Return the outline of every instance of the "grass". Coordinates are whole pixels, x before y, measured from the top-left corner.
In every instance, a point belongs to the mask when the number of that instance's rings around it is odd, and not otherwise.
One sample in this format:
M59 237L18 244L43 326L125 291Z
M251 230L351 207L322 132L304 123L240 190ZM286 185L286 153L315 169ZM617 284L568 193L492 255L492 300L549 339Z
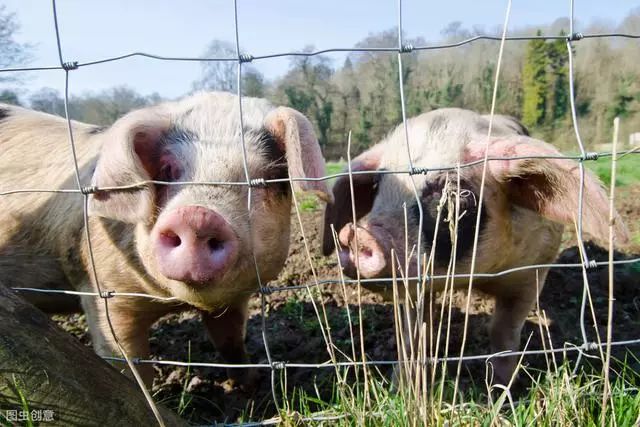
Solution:
M327 162L326 167L326 169L327 175L331 175L336 174L342 172L346 164L347 163L341 162Z
M640 154L634 153L622 157L617 159L616 186L624 186L635 183L640 182ZM585 162L585 165L597 175L607 187L611 182L611 157L606 157L593 161Z
M321 396L301 392L293 393L279 419L284 426L298 426L324 417L326 425L346 426L363 425L367 426L472 425L485 426L504 425L569 426L579 425L590 426L600 425L604 418L604 425L635 426L639 422L640 406L640 374L629 369L622 368L612 385L612 392L603 413L602 399L603 381L600 375L587 374L585 370L573 375L570 364L566 363L553 373L520 372L532 378L534 385L528 392L517 398L502 389L492 388L491 396L477 388L460 394L454 407L445 402L451 401L452 385L447 382L443 388L437 386L430 388L431 392L419 396L408 387L395 391L388 380L376 373L369 376L368 398L363 394L364 386L335 382L332 397L326 401Z
M606 425L629 426L640 426L640 373L628 367L638 363L637 358L631 365L617 361L611 375L611 396L603 406L604 379L601 368L582 369L576 374L567 360L557 368L550 366L544 371L532 371L520 366L519 376L527 379L531 386L523 395L515 396L501 388L484 386L482 377L476 384L461 391L452 385L451 373L443 378L436 376L436 382L428 387L413 387L401 384L398 389L376 371L369 370L366 387L361 374L358 381L353 381L355 367L350 370L336 369L336 379L330 392L321 392L323 385L316 385L316 394L297 389L287 394L288 398L277 419L282 425L296 426L310 424L347 426L360 425L372 426L463 425L491 426L495 425L588 426ZM640 154L629 154L618 159L616 185L625 186L640 182ZM300 320L306 333L316 332L320 327L321 319L309 320L299 299L290 299L283 308L290 318ZM588 161L584 163L609 187L611 179L611 157L604 157L596 161ZM345 163L329 162L327 166L327 175L339 173L344 169ZM333 316L329 320L331 328L351 322L344 316ZM356 316L351 323L352 329L360 324ZM455 405L448 403L452 401L454 390L457 390ZM634 264L631 268L637 271L640 266ZM371 322L364 320L363 325L370 326ZM303 211L309 205L301 203ZM367 334L376 332L367 329Z
M300 193L297 195L298 199L299 207L302 212L313 212L317 210L322 208L322 206L315 195ZM345 163L339 162L328 162L326 165L326 174L331 175L339 173L344 169ZM332 186L336 179L328 179L327 182L329 187Z
M25 427L33 427L33 423L31 411L29 402L24 392L25 387L20 378L13 374L12 378L12 382L6 384L5 390L0 389L1 402L5 404L9 404L12 408L0 406L0 425L7 426L15 425L13 421L9 419L9 410L19 411L26 415L26 419L19 419ZM8 392L8 395L4 395L4 392Z

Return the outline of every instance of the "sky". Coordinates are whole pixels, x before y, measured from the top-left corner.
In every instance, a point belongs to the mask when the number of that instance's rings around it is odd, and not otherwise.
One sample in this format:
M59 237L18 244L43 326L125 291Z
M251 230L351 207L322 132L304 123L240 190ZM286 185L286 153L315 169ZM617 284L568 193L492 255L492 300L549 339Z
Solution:
M88 0L58 0L57 5L61 42L64 60L85 62L135 52L143 52L166 56L201 56L212 39L235 41L233 0L149 0L145 1L119 0L102 1ZM311 44L317 49L350 47L370 34L397 26L398 0L324 0L320 1L288 0L238 0L238 28L242 50L255 56L280 52L298 51ZM77 95L87 91L97 92L115 86L126 85L146 95L156 92L165 97L174 98L188 92L200 74L200 65L196 62L172 62L141 58L131 59L81 68L70 73L70 92ZM480 26L495 34L504 22L507 0L402 0L403 29L408 37L423 37L429 41L438 41L442 29L451 21L461 21L465 28ZM33 45L33 59L28 66L46 66L59 65L51 3L44 0L0 0L8 12L14 12L21 27L15 40ZM569 0L512 0L509 29L540 26L569 15ZM620 22L640 1L634 0L575 0L576 31L580 31L580 26L596 20L614 23ZM21 73L22 84L18 89L23 95L46 86L62 91L64 87L64 72L60 70ZM252 65L270 80L287 72L290 58L256 60ZM341 64L344 54L330 54L336 65Z

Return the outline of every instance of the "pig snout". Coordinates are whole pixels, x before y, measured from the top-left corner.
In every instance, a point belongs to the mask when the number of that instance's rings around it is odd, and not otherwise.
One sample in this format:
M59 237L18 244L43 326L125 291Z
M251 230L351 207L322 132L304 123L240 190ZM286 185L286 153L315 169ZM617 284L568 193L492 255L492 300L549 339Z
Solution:
M372 278L381 277L387 270L388 263L385 254L384 246L380 242L380 238L376 236L373 230L354 225L350 223L343 227L338 236L340 246L340 261L347 275L355 277L358 267L361 275L366 278Z
M160 273L169 279L190 283L202 283L213 282L220 279L230 268L238 257L239 239L227 221L220 215L214 211L200 206L184 206L171 211L160 217L155 227L153 243L157 263Z

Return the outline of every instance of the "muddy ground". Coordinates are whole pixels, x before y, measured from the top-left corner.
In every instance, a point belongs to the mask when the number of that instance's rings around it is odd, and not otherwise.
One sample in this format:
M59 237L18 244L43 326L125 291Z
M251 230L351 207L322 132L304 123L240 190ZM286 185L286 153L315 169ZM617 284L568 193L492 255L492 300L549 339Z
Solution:
M234 421L242 414L253 419L263 419L274 414L269 369L261 370L257 389L252 393L227 388L225 370L206 368L191 368L190 372L181 367L157 366L153 389L156 399L177 409L181 393L185 390L190 401L183 415L194 422ZM307 291L303 290L275 292L267 297L266 335L273 360L291 362L326 362L329 356ZM562 347L564 342L581 343L579 316L583 285L581 269L552 269L540 299L540 308L546 314L554 347ZM184 313L163 318L152 331L151 342L153 357L158 359L200 362L221 362L194 313ZM363 289L362 298L364 345L368 360L393 360L396 356L396 342L393 325L393 307L381 302L380 297ZM640 339L640 269L637 265L616 268L614 328L613 340ZM342 289L338 284L320 287L315 300L324 302L331 325L331 335L335 344L347 354L351 354L351 341ZM314 281L296 218L292 215L293 227L290 256L282 273L270 286L297 285ZM622 253L615 253L618 259L640 256L640 184L619 189L618 208L629 226L634 242ZM485 354L489 350L486 330L493 303L490 298L477 294L471 302L469 334L465 354ZM321 211L307 211L301 213L305 232L311 246L314 265L319 279L338 277L336 262L319 256L320 237L319 232ZM311 392L316 388L328 399L333 378L332 369L286 369L288 390L299 386ZM600 268L587 271L598 324L597 328L601 333L605 331L608 293L607 268ZM261 328L260 297L252 299L247 338L247 346L254 362L267 363ZM455 296L450 348L459 350L464 320L464 294L460 292ZM58 323L89 346L89 340L83 315L56 317ZM542 348L538 316L533 312L523 332L523 342L531 335L530 349ZM557 263L578 263L579 259L573 236L568 232ZM467 385L475 378L484 378L484 363L470 362L464 365L463 384ZM608 251L588 243L588 252L591 259L606 260ZM546 369L545 357L528 357L525 361L530 367ZM355 287L348 287L347 296L352 315L357 313ZM595 340L593 322L587 322L589 340ZM640 346L627 349L640 357ZM624 351L618 347L615 352L616 357L624 357ZM630 363L640 372L637 360ZM383 366L382 373L389 374L389 368ZM356 349L360 345L356 337Z

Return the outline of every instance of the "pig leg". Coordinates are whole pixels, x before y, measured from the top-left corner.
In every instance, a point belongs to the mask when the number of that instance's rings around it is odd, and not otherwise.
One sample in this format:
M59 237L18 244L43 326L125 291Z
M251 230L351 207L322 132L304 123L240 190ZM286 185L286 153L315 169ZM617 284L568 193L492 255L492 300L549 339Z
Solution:
M508 350L518 351L520 347L520 337L525 321L537 298L536 279L540 284L540 291L548 270L539 271L537 279L534 271L521 278L525 281L519 281L515 290L513 284L495 297L495 308L489 331L492 353ZM496 382L505 385L509 383L520 356L515 356L496 358L491 360L494 370L494 377Z
M202 312L202 319L210 338L226 363L245 364L250 362L245 346L245 338L247 315L247 307L248 301L244 301L239 304L227 307L218 311L210 312ZM228 376L232 386L239 385L244 389L249 390L253 388L257 379L257 374L254 368L245 369L237 368L228 368Z
M112 299L108 302L109 306L109 319L120 344L130 358L148 359L150 355L149 342L149 329L158 316L155 312L128 310L126 303L119 304ZM97 354L104 357L112 356L117 357L122 357L114 339L106 314L104 301L100 298L91 296L82 296L82 305L85 312L94 349ZM142 378L147 388L151 387L154 374L152 365L145 364L136 366L138 372ZM132 373L126 368L126 374L133 378ZM116 366L123 366L119 361Z

